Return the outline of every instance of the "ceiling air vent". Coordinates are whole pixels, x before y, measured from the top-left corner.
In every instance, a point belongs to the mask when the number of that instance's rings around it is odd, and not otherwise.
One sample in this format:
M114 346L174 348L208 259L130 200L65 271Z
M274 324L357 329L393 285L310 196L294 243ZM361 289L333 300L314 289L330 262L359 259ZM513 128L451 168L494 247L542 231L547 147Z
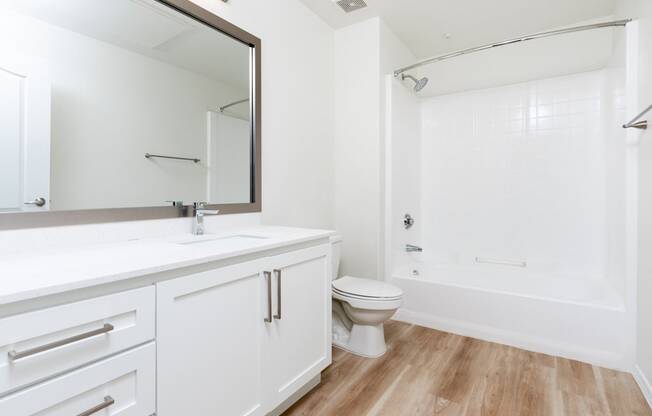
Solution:
M348 13L367 7L367 5L364 0L339 0L335 2L338 5L347 13Z

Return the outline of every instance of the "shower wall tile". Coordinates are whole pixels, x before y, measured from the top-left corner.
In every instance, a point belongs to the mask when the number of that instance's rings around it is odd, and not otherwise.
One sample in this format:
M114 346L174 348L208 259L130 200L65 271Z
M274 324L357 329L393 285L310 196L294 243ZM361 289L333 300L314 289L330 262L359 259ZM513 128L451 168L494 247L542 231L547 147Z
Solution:
M605 252L608 246L607 191L607 141L613 138L605 123L607 115L611 117L619 97L618 90L608 83L609 73L603 70L509 86L436 97L424 100L421 105L422 127L422 144L421 148L423 241L432 260L463 265L475 265L475 257L527 261L532 272L577 278L594 278L605 274Z

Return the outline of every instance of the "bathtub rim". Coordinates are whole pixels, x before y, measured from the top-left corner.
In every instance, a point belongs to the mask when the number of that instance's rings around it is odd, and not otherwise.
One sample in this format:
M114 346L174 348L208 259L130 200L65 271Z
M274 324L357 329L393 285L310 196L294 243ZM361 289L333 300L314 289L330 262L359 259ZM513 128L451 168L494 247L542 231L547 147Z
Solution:
M549 296L538 296L536 295L483 287L451 282L443 282L439 281L400 275L395 272L391 274L391 280L401 279L419 282L426 284L442 285L467 290L472 290L495 294L520 297L533 300L568 304L576 306L600 309L616 312L626 312L625 302L616 294L620 304L595 303L591 302L556 298Z

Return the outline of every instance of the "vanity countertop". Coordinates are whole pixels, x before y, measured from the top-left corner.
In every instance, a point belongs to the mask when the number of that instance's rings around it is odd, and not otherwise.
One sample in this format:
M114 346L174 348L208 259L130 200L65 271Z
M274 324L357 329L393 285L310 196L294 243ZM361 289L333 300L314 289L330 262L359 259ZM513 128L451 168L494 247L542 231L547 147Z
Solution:
M108 244L101 244L0 257L0 305L121 281L142 276L246 255L330 237L335 232L326 230L268 226L257 226L201 236L180 235L163 238L140 239Z

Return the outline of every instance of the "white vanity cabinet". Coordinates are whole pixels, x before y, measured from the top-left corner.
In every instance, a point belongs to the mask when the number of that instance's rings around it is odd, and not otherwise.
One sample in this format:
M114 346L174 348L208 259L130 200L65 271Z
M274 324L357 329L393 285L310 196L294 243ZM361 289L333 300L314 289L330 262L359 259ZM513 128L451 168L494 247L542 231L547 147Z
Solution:
M0 416L68 416L72 415L141 416L219 415L224 416L264 416L281 412L319 381L320 373L331 363L331 248L326 231L282 229L278 233L288 232L289 236L272 238L262 247L232 249L230 256L218 257L222 240L196 248L179 245L170 247L157 242L145 253L161 256L160 247L180 254L174 267L164 267L143 255L144 266L131 263L139 258L133 243L116 255L110 248L94 257L120 268L112 271L114 276L129 276L100 284L90 283L80 291L80 281L66 291L36 296L11 303L0 301ZM89 260L89 265L66 269L66 273L100 267ZM71 278L59 270L51 274ZM188 261L189 255L196 255L199 260Z
M158 416L176 416L182 414L240 416L266 415L320 373L330 362L330 246L326 244L298 250L271 257L217 269L163 282L157 285L157 310Z

